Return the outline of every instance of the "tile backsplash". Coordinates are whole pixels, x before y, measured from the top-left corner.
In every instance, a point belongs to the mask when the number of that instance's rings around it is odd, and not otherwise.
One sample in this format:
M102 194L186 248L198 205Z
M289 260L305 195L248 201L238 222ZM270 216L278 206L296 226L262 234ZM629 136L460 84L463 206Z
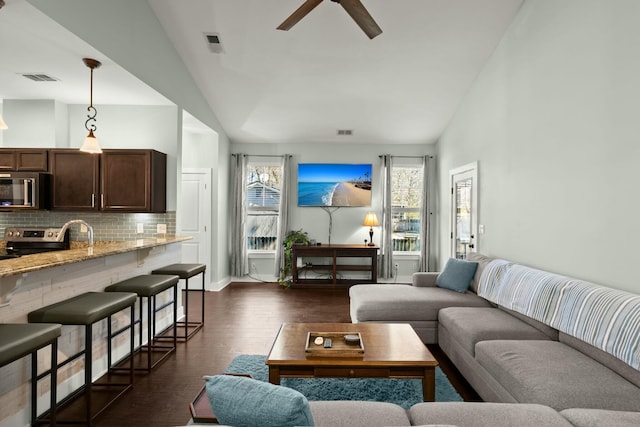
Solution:
M62 212L38 210L40 211L22 211L0 212L0 240L3 239L5 227L60 227L69 220L76 219L82 219L88 222L94 229L94 241L118 241L145 238L154 238L160 236L157 232L157 224L166 224L166 235L176 235L176 211L163 213L122 213L90 212ZM80 225L74 225L70 227L72 241L87 240L86 233L80 233ZM143 224L143 233L137 233L138 224Z

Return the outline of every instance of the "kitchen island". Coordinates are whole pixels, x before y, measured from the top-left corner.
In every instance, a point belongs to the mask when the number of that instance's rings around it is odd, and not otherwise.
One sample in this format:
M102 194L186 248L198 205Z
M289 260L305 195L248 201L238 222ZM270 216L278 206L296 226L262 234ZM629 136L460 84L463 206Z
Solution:
M95 241L93 247L89 247L86 242L72 242L72 249L59 251L45 252L0 261L0 278L49 268L117 254L146 249L182 242L191 239L190 237L176 236L169 236L165 238L142 239L123 241Z
M71 249L28 255L12 259L0 260L0 323L26 323L28 313L41 307L87 292L103 291L107 286L138 275L148 274L153 270L181 261L181 243L192 238L179 236L168 236L164 238L143 239L124 241L97 241L92 248L85 242L72 242ZM30 362L29 357L0 368L0 376L3 380L0 392L0 427L29 425L29 382ZM60 361L76 352L84 334L81 328L68 326L63 328L58 351ZM58 385L59 399L72 389L72 383L82 376L82 369L73 362L62 371L59 378L64 378ZM94 379L100 377L106 370L106 349L100 348L94 352ZM127 336L114 340L114 360L125 354ZM163 312L159 313L158 325L159 331L171 322L171 307ZM121 312L113 317L114 326L120 327L130 321L128 312ZM103 340L106 336L106 320L105 324L96 335L95 340ZM40 390L40 401L45 401L49 391L47 386ZM179 318L182 314L182 302L180 292L177 304ZM157 300L159 305L171 300L171 294ZM43 349L39 362L48 360L45 355L50 349ZM48 368L43 365L38 371ZM136 346L139 339L136 335Z

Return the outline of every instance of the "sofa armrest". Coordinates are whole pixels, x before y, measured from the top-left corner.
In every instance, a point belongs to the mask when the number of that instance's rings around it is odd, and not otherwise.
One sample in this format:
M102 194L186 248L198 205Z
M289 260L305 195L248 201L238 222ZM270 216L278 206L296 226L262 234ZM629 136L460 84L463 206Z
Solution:
M412 274L412 285L416 287L436 287L435 281L439 274L438 272L417 272Z

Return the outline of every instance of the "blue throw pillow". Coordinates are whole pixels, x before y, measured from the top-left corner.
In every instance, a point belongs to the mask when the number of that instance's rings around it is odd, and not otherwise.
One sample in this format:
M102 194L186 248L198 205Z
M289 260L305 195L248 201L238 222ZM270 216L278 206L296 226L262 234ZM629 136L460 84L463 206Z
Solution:
M297 391L289 388L268 383L250 378L230 375L204 376L206 392L213 411L219 423L236 427L248 426L313 426L314 423L308 401L304 395Z
M478 263L450 258L445 266L444 270L440 273L436 279L436 286L463 293L467 291L474 276L478 265Z

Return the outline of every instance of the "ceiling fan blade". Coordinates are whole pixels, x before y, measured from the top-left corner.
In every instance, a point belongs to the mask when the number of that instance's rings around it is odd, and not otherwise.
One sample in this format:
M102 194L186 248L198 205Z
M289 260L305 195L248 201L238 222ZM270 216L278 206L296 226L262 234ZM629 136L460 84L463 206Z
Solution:
M276 29L287 31L292 27L310 12L324 0L306 0L300 7L283 22Z
M364 31L367 36L371 39L382 33L382 29L377 24L361 2L358 0L340 0L338 1L345 10L352 18L360 28Z

